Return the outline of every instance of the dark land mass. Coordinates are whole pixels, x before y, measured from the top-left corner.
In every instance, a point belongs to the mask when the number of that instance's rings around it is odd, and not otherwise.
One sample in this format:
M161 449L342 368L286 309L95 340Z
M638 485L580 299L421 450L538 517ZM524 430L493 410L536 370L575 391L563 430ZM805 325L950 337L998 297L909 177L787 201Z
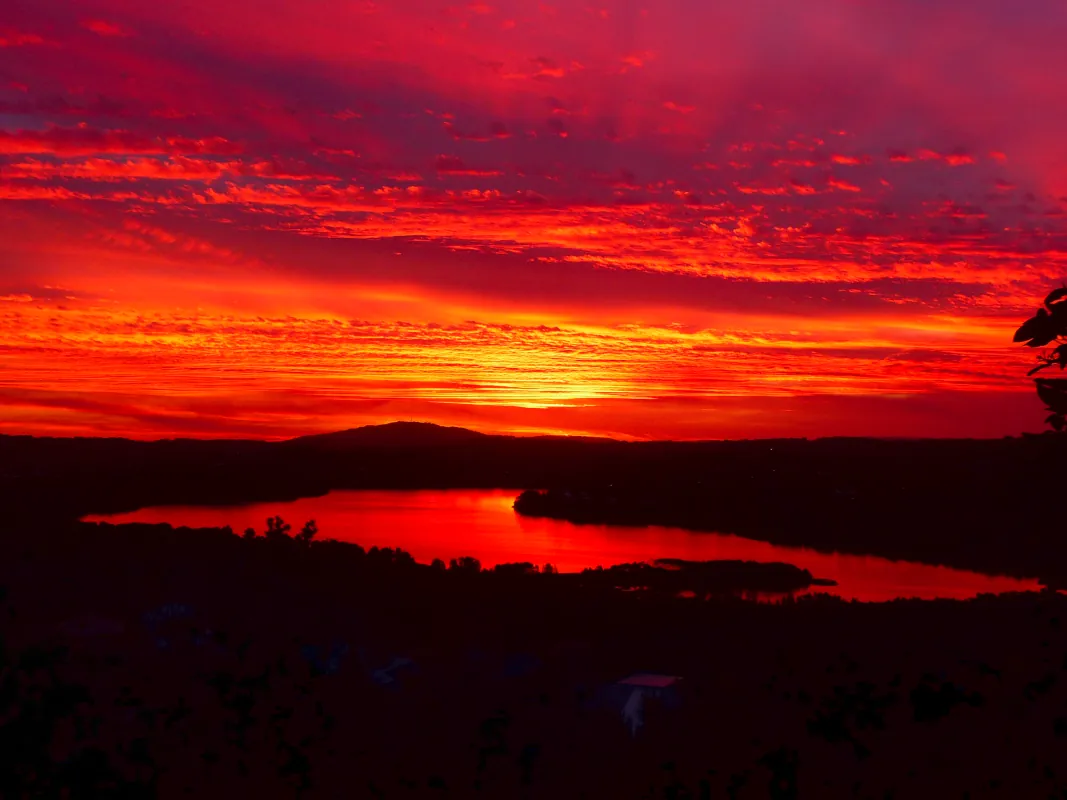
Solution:
M673 526L738 534L775 543L933 563L1021 577L1038 577L1057 586L1067 585L1067 546L1058 502L1067 476L1067 438L1053 435L991 440L891 440L845 439L702 442L630 442L585 438L495 436L419 423L396 423L280 442L175 440L152 442L106 439L0 437L0 497L7 520L75 519L89 513L111 513L164 504L233 504L321 495L333 489L500 488L557 490L539 498L527 495L518 510L580 522Z
M0 778L2 797L511 798L658 798L680 800L781 798L1047 798L1067 796L1067 597L1049 592L949 601L860 604L813 594L773 606L720 597L704 601L673 596L680 583L626 592L614 588L632 567L561 576L518 565L486 573L464 558L450 567L418 565L405 552L324 541L299 542L281 533L246 540L230 532L141 525L97 525L54 521L8 524L0 536ZM662 572L715 582L753 567L664 562ZM635 672L681 677L674 686L649 691L640 705L622 679Z
M1059 438L915 442L859 440L636 444L591 439L513 438L405 423L281 443L0 438L0 596L0 797L515 798L725 799L1067 797L1067 597L1052 591L957 601L852 603L813 593L819 578L792 565L664 560L563 575L522 563L485 570L459 552L451 564L418 565L408 553L306 537L273 521L266 535L240 537L229 530L82 523L78 517L160 504L223 504L313 496L333 489L503 487L548 489L522 495L518 510L587 522L683 525L779 541L1032 575L1063 575L1064 549L1054 507L1063 480L1064 444ZM637 672L662 676L640 691L621 681ZM788 595L776 605L745 600L752 595Z

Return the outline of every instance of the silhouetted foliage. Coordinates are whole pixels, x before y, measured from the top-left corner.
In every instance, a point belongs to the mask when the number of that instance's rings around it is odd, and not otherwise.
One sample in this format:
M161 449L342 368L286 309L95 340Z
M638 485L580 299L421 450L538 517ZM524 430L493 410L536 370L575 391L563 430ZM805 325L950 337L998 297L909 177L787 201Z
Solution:
M1067 287L1060 287L1047 296L1042 307L1016 331L1013 341L1033 348L1042 347L1059 342L1053 349L1038 356L1039 364L1028 372L1029 377L1052 366L1059 366L1062 371L1067 365ZM1062 432L1067 428L1067 379L1034 378L1038 395L1050 413L1045 421L1057 431Z
M938 682L931 675L926 675L917 687L913 689L910 695L915 720L920 722L937 720L949 714L956 705L967 704L973 706L980 706L984 699L978 692L969 692L961 687L946 681Z
M275 516L267 519L266 524L267 526L265 536L268 541L278 541L290 539L291 524L287 523L279 516Z
M513 576L524 575L535 575L539 573L538 567L530 562L517 562L515 563L501 563L493 567L493 573L497 574Z
M673 596L687 591L700 598L751 593L786 594L807 589L815 585L832 585L832 581L818 580L807 570L788 564L772 562L767 563L726 560L700 562L677 559L660 559L652 564L637 562L583 570L580 574L583 585L608 587Z
M1067 733L1067 661L1061 635L1067 597L1051 592L939 602L849 603L817 595L772 606L727 599L692 602L664 592L618 592L619 581L705 582L792 577L778 566L664 560L657 565L570 573L445 570L411 562L406 551L315 539L303 551L293 542L275 547L220 529L75 523L0 534L13 558L0 559L0 579L28 601L14 617L0 611L0 629L12 648L0 657L0 797L420 797L467 796L475 786L487 797L566 800L572 797L659 798L938 797L986 796L990 787L1006 797L1061 796L1067 785L1056 757ZM683 676L676 705L645 694L641 737L632 740L617 707L600 703L620 678L642 672ZM125 624L125 632L75 632L62 621L95 610ZM71 694L50 696L50 644L60 636L68 651L53 672ZM37 725L48 705L66 714L47 737ZM159 604L171 611L170 623L142 621ZM12 673L33 692L6 693Z
M759 764L765 767L772 773L768 785L768 797L772 800L795 800L799 795L797 778L798 764L798 758L797 751L783 747L768 753L759 759Z
M255 528L249 527L244 530L242 539L243 538L247 540L255 539L257 535Z
M312 541L318 533L318 529L315 520L309 520L304 525L300 532L295 537L296 540L305 545L310 545Z
M33 646L20 650L12 648L0 636L0 797L86 797L117 796L135 798L154 797L155 770L150 757L141 761L151 774L143 780L136 777L129 779L117 768L111 755L101 748L91 733L100 722L86 714L85 707L92 699L88 687L65 679L60 673L68 660L68 652L63 648ZM66 731L74 731L74 739L61 749L58 745ZM140 752L131 747L127 752L127 760L135 763Z
M401 548L380 548L376 546L372 546L366 553L367 559L372 563L392 566L409 567L414 567L417 563L412 555Z
M481 564L479 560L473 557L467 556L450 559L449 569L453 571L469 573L477 573L481 571Z

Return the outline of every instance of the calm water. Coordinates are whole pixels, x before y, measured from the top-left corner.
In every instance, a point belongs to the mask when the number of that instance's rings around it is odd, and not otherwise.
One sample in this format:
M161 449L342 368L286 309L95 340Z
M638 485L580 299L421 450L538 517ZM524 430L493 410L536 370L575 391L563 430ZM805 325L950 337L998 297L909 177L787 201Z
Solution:
M562 521L521 517L511 507L517 492L510 490L425 490L421 491L335 491L323 497L231 507L159 506L119 515L87 517L88 521L167 523L189 527L231 526L236 533L253 526L262 533L266 517L280 515L297 529L308 519L316 520L321 536L371 546L404 548L421 562L467 555L477 557L486 566L507 562L553 563L561 571L670 557L694 560L733 559L786 562L811 571L816 577L836 580L839 586L822 589L848 599L876 601L898 598L968 598L984 592L1038 590L1037 581L1014 579L875 557L817 553L809 549L777 546L731 535L709 534L659 527L578 526Z

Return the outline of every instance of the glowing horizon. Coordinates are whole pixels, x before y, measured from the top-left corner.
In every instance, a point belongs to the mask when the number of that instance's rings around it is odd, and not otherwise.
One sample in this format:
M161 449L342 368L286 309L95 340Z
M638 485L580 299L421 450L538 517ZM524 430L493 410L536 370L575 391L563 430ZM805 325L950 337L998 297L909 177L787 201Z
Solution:
M1044 415L1025 374L1033 355L1011 344L1011 332L1067 273L1067 114L1067 54L1055 34L1067 10L1047 0L1031 15L991 2L773 2L569 4L514 0L447 5L420 0L278 2L268 12L251 0L146 4L129 0L43 0L10 9L0 31L0 433L281 438L401 419L417 419L484 430L645 438L752 438L766 436L996 436L1041 430Z

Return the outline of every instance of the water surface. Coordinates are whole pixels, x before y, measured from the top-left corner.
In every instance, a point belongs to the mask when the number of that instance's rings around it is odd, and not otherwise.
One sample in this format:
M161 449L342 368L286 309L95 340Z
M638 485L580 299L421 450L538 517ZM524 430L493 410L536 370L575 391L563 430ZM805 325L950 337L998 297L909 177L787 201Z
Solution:
M809 570L815 577L836 580L839 586L818 588L848 599L878 601L899 598L969 598L978 594L1040 589L1036 582L874 557L821 553L805 548L779 546L731 535L691 532L676 528L578 525L562 521L519 516L512 508L515 490L423 490L415 491L334 491L323 497L225 507L176 506L147 508L123 514L87 517L87 521L169 523L175 526L208 527L229 525L236 533L252 526L262 533L267 516L280 515L297 530L306 520L315 519L322 537L357 543L365 547L401 547L421 562L467 555L478 558L485 567L507 562L551 563L562 571L578 571L585 567L668 558L695 560L732 559L787 562Z

